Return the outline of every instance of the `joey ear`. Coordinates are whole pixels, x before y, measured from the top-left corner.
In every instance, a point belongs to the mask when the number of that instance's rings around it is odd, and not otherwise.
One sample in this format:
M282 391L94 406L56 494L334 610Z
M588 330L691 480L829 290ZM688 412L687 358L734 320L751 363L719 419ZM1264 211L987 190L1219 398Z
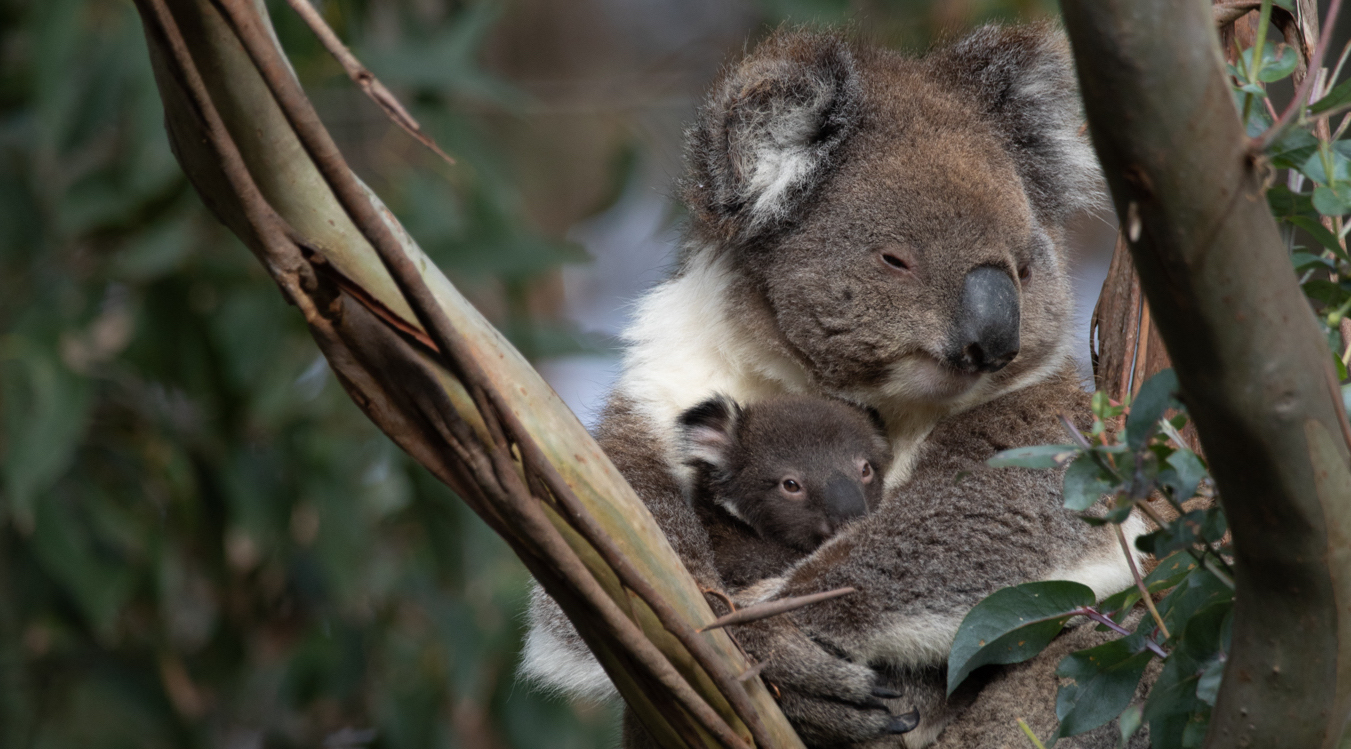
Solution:
M689 172L683 194L690 209L722 238L747 240L785 221L828 173L841 145L856 128L861 115L863 95L854 56L840 36L800 32L779 32L760 44L751 55L725 72L714 88L687 140Z
M1103 184L1098 162L1083 127L1085 121L1070 49L1064 33L1051 22L1007 27L985 26L929 58L937 74L972 93L982 116L1000 133L1024 183L1026 191L1039 217L1059 226L1076 210L1100 206L1103 201Z
M727 464L736 441L735 434L737 423L741 415L741 408L727 396L717 395L687 410L679 417L682 439L682 450L686 464L706 463L716 468L724 468Z

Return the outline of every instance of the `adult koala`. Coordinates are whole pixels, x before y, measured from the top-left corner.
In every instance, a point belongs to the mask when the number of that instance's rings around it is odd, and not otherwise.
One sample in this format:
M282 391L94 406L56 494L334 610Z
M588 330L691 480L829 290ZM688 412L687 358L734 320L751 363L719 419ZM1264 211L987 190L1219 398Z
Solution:
M683 195L692 216L676 273L640 300L623 369L596 437L653 513L702 587L720 588L704 532L683 494L677 419L683 411L719 392L745 404L775 393L824 393L877 409L885 419L895 455L884 504L789 571L737 593L743 602L853 585L855 594L736 630L745 648L767 663L762 675L782 690L782 708L810 745L866 742L904 729L901 713L918 705L923 723L902 739L907 746L926 746L967 702L944 700L943 668L954 632L970 606L1001 587L1039 579L1077 579L1104 596L1130 585L1130 572L1110 528L1092 528L1061 507L1059 475L1048 471L987 470L984 461L997 450L1065 440L1058 413L1088 426L1089 408L1070 361L1072 296L1066 270L1064 223L1071 214L1099 200L1099 173L1086 140L1067 45L1054 26L986 27L921 59L851 44L837 35L778 32L720 78L691 133ZM575 692L601 694L612 687L555 607L538 595L523 668L534 679ZM992 733L958 719L949 733L981 746ZM967 713L1012 725L1015 716L979 704ZM1036 682L1054 692L1053 661ZM641 731L629 732L628 744L642 744Z

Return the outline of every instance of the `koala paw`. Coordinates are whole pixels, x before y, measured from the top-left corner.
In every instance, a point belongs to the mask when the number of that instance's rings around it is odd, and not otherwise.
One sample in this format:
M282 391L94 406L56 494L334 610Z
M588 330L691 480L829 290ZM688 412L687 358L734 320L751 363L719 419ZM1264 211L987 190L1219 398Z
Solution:
M811 747L837 746L865 742L889 735L908 733L919 724L920 715L914 709L892 712L883 700L899 697L898 693L886 686L878 673L869 667L852 662L809 638L784 617L778 617L735 627L733 634L750 654L764 663L761 677L774 687L781 708L805 743Z

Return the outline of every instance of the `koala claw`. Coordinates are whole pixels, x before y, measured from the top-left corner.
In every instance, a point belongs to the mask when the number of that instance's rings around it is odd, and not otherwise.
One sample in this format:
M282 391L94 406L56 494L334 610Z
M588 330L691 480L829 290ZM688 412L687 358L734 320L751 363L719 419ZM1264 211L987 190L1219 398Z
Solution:
M912 731L919 725L920 717L918 709L912 709L911 711L902 715L894 716L889 723L886 731L891 734L903 734Z
M880 685L876 685L871 689L871 694L875 697L886 699L894 699L902 697L902 693L887 687Z

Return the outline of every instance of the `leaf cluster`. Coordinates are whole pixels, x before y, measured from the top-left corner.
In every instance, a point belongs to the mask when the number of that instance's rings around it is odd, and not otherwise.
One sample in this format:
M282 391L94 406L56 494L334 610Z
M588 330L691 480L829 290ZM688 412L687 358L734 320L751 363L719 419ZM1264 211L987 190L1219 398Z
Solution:
M1068 581L1033 582L998 591L973 608L958 630L949 658L949 691L955 689L976 667L1020 662L1038 655L1067 624L1081 616L1122 637L1065 657L1056 673L1066 680L1058 690L1056 711L1059 725L1052 741L1084 733L1117 719L1123 746L1142 725L1149 724L1151 745L1159 749L1200 746L1225 662L1234 595L1224 540L1227 528L1219 505L1194 508L1194 499L1213 500L1206 464L1180 437L1187 420L1173 370L1161 371L1144 384L1133 401L1116 405L1099 392L1093 397L1094 425L1086 435L1065 420L1069 444L1026 447L1001 452L988 461L993 467L1064 468L1063 504L1093 525L1122 525L1136 512L1147 513L1159 528L1135 539L1136 550L1165 559L1135 586L1099 602L1088 586ZM1162 671L1144 703L1133 702L1143 675L1155 659L1162 661ZM1152 499L1166 504L1174 517L1168 520L1149 504ZM1124 429L1117 431L1108 426L1124 416ZM1151 606L1141 607L1145 590L1150 596Z

